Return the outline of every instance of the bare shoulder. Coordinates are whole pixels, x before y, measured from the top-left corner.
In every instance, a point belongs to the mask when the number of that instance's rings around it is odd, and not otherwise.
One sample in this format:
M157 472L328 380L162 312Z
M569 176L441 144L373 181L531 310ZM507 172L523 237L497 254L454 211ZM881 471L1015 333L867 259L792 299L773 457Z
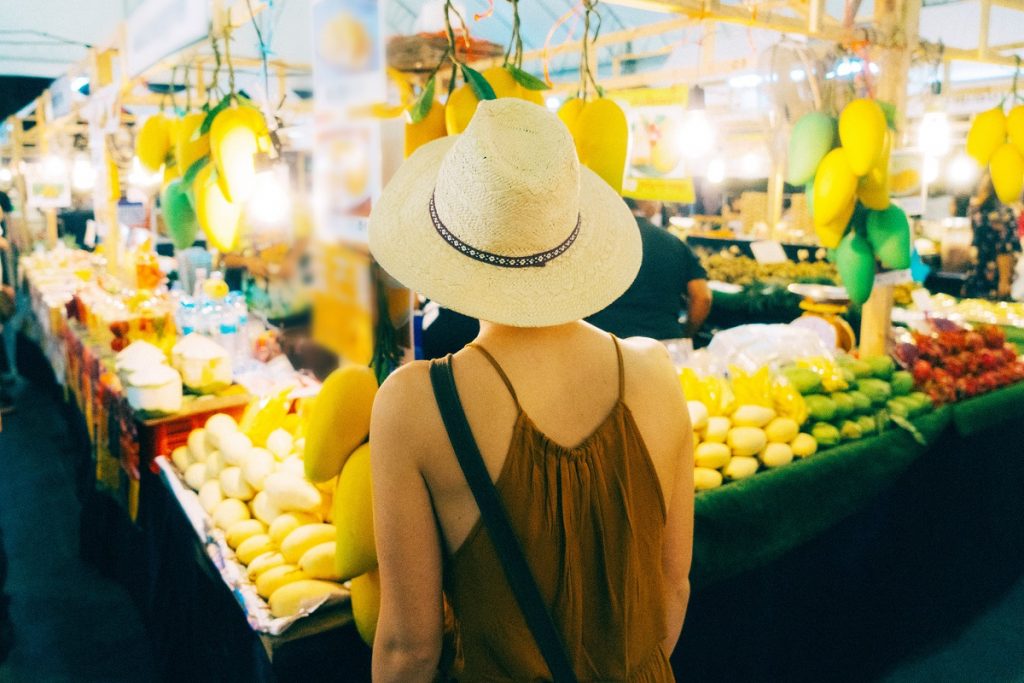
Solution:
M388 452L393 452L397 450L408 453L419 445L425 445L439 419L430 379L430 363L426 361L416 361L402 366L389 376L378 390L373 407L371 421L371 443L389 444ZM401 449L394 449L390 445L401 445Z
M667 349L660 343L652 339L641 337L634 337L620 341L627 378L627 389L634 387L645 392L652 391L657 393L676 392L680 387L676 371Z

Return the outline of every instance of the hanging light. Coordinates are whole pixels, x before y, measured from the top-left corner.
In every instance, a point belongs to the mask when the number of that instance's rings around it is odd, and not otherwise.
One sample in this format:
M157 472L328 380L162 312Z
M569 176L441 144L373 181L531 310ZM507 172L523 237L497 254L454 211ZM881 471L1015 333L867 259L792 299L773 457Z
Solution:
M706 172L706 178L709 183L717 185L722 183L725 178L726 165L724 159L719 157L711 160L708 164Z
M256 174L252 193L247 203L246 212L249 219L254 225L275 226L285 223L291 214L291 196L289 190L290 186L288 168L282 164L276 164Z
M140 160L137 157L133 159L132 168L129 174L128 179L129 184L137 188L145 190L157 187L161 182L163 177L161 172L152 173L142 167Z
M61 157L54 155L49 155L42 160L40 169L44 178L49 181L57 181L62 179L68 173L67 163Z
M947 180L952 187L959 189L966 189L972 187L976 181L978 172L978 168L974 160L965 153L961 152L952 159L946 169L946 176Z
M9 185L13 180L13 174L9 167L4 167L0 168L0 184L5 185Z
M707 115L705 107L705 100L704 89L697 84L691 89L687 109L684 113L680 133L678 139L681 153L686 157L692 159L707 155L713 147L715 139L715 131Z
M90 191L95 187L96 177L96 170L87 158L80 156L73 161L71 169L71 181L72 187L75 191L84 193Z
M927 184L932 184L938 179L940 170L939 158L934 156L925 156L923 162L923 167L922 171L923 181Z

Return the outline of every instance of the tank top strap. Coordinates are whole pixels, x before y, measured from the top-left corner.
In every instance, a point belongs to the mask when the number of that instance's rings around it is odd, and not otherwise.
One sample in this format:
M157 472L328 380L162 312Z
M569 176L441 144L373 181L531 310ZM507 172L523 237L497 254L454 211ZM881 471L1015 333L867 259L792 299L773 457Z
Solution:
M624 385L625 381L624 376L624 362L619 341L615 335L610 335L614 344L617 358L618 370L618 400L620 401L624 400Z
M500 365L490 352L489 352L482 346L474 342L472 342L466 345L475 349L481 353L492 366L498 374L508 390L515 404L518 411L522 410L517 394L509 378Z

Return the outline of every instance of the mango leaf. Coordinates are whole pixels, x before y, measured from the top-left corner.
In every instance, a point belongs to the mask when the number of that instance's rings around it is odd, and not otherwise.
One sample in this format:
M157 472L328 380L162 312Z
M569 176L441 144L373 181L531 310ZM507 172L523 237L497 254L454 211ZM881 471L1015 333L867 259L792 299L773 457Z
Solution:
M494 91L489 82L485 79L481 73L467 66L461 65L462 73L465 80L470 86L478 100L492 100L497 99Z
M543 80L512 64L505 65L505 67L513 77L519 85L529 90L539 91L548 90L548 85Z
M888 128L892 130L896 130L896 108L893 104L879 100L877 100L877 103L882 110L886 120Z
M195 138L200 137L208 133L213 122L217 115L231 104L231 96L229 95L223 98L217 105L209 110L200 127L198 130L198 136L192 136Z
M890 415L890 420L899 427L910 434L919 445L924 446L928 445L926 440L920 432L910 421L903 417L893 414Z
M597 93L599 97L603 98L606 96L606 92L605 88L599 85L595 85L595 88Z
M414 124L419 123L425 119L429 113L434 103L435 85L435 77L431 76L424 88L420 96L408 110L409 118L410 122Z
M187 186L191 186L199 172L210 162L209 156L204 156L193 163L184 174L182 178L182 183Z

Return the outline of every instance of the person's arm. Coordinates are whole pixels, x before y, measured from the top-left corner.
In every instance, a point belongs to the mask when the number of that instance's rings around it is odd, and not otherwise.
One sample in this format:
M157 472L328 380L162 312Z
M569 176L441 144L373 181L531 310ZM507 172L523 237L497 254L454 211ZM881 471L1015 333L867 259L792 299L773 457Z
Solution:
M706 279L694 279L687 282L688 310L686 336L691 338L700 330L710 313L712 302L712 296Z
M374 508L374 525L381 585L381 605L373 652L373 679L376 683L430 681L435 678L441 653L443 622L441 544L428 490L419 466L419 448L422 443L422 421L416 418L416 402L422 403L429 380L427 366L418 364L399 369L379 390L373 408L370 437Z

